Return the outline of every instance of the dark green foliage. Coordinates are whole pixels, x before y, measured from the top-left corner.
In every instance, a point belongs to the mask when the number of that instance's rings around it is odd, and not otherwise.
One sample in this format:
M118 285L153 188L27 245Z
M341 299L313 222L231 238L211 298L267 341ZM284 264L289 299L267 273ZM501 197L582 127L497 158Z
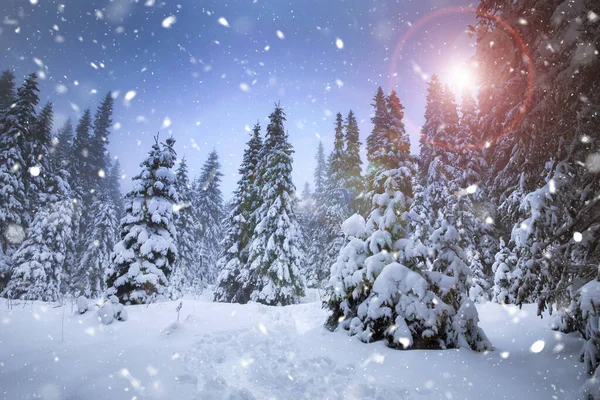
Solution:
M167 297L167 285L177 258L177 250L175 240L177 235L174 223L173 206L180 201L175 186L175 175L171 169L175 166L176 154L173 147L175 142L173 138L168 138L164 144L159 144L158 137L146 160L141 163L142 170L140 174L134 177L135 185L126 197L125 215L121 221L120 241L115 245L111 268L107 273L107 295L115 294L123 304L149 303Z
M225 238L221 243L222 255L217 264L218 274L214 297L215 301L224 302L233 302L245 304L249 301L257 277L250 273L250 266L248 265L249 247L256 225L256 211L261 202L259 189L256 184L257 170L260 161L263 146L260 131L260 126L258 122L254 127L252 135L244 152L242 163L238 171L241 177L234 195L231 211L226 217L226 227Z
M283 305L296 303L304 293L304 280L299 269L303 266L302 237L295 213L295 188L291 178L293 150L284 128L285 114L278 104L273 113L269 116L270 122L268 126L261 160L257 169L256 185L260 188L259 197L262 203L256 211L256 225L249 250L249 277L253 277L250 299L268 305Z

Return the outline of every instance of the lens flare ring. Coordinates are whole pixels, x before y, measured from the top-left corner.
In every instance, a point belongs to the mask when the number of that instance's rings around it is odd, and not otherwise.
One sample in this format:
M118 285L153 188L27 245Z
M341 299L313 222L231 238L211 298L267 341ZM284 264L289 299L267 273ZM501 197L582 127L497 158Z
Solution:
M533 90L535 79L535 73L530 52L523 38L513 26L503 19L496 15L489 12L470 7L449 7L437 10L424 16L412 24L396 45L394 51L392 58L389 75L390 79L389 86L393 89L395 74L399 58L405 45L414 34L425 25L440 17L460 13L469 13L476 14L478 17L492 21L499 27L505 31L517 45L522 54L522 60L525 66L527 74L527 87L521 104L520 111L517 116L510 124L500 131L483 140L462 146L452 146L451 144L438 142L429 143L437 147L444 147L451 151L455 151L463 149L480 149L484 147L489 147L491 143L494 143L516 128L522 121L527 112L530 108L533 95Z

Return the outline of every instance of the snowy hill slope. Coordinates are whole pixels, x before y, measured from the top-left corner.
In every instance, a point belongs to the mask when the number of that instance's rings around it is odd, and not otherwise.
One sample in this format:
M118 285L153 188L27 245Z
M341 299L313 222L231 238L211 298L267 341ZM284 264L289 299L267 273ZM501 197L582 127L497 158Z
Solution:
M128 307L129 321L103 326L98 321L94 310L80 316L71 313L71 306L55 308L50 303L36 302L18 305L9 310L6 302L0 303L0 398L5 399L238 399L479 399L560 399L574 396L586 375L578 359L581 343L577 337L554 332L547 328L547 319L535 318L535 306L519 308L488 304L479 307L483 327L497 350L485 354L462 350L434 351L400 351L388 349L383 343L364 344L340 332L330 333L321 327L326 315L317 302L284 307L212 303L201 300L184 300L180 323L176 324L176 302ZM64 310L64 342L60 339Z

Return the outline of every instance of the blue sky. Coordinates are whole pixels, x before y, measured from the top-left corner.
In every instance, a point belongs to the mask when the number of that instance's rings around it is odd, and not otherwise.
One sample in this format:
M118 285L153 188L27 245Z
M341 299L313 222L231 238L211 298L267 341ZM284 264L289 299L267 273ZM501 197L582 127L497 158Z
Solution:
M223 188L226 198L233 192L249 128L258 120L265 129L275 102L280 101L287 115L287 127L294 149L294 179L299 191L306 180L312 181L315 149L320 138L328 151L332 146L335 114L353 109L358 118L363 144L371 128L371 100L380 84L387 93L394 87L406 109L406 125L416 154L419 128L423 120L426 91L426 76L436 73L451 81L448 71L467 60L473 51L473 41L465 33L466 25L474 22L470 12L438 12L451 7L470 5L467 1L277 0L257 0L213 1L107 0L97 1L3 0L0 6L0 69L12 69L20 82L26 73L39 72L42 102L51 101L55 104L56 128L68 117L77 119L86 107L94 109L109 90L117 93L109 150L120 159L126 175L122 186L127 190L157 132L163 137L174 134L178 154L188 159L192 175L197 174L211 149L216 148L223 166ZM404 37L405 43L392 72L394 49Z

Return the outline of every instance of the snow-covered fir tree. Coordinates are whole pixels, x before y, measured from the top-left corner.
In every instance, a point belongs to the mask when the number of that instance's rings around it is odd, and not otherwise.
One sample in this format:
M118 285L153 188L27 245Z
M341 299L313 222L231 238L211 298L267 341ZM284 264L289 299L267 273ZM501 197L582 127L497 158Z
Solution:
M26 190L30 205L29 210L31 215L35 214L36 208L42 204L45 200L44 195L47 191L47 184L46 180L50 178L50 168L51 158L50 156L53 119L53 107L51 103L47 103L41 110L38 116L32 137L27 141L27 145L25 151L29 174L29 178L26 182Z
M260 189L261 204L256 213L256 225L249 250L250 276L254 277L250 300L270 305L284 305L296 303L304 293L304 279L300 269L303 263L302 244L302 235L293 208L295 188L291 178L293 149L284 130L285 114L279 103L269 119L262 158L257 169L257 185Z
M364 195L364 184L362 176L362 162L360 154L361 143L359 137L359 130L356 118L352 110L350 110L345 121L345 134L344 169L345 173L344 180L345 185L350 201L350 211L353 213L359 213L363 211L360 207L365 203L362 199Z
M325 192L326 185L327 179L327 165L324 148L322 142L323 141L319 141L315 158L316 163L314 175L314 196L317 201L321 201L321 197Z
M52 155L53 162L58 163L63 168L70 170L69 165L73 139L73 128L72 121L69 117L65 122L63 126L59 128L54 140Z
M0 134L3 135L3 116L9 109L11 105L15 102L16 98L14 78L14 74L9 70L4 70L0 76ZM3 237L0 241L0 290L4 289L9 277L9 255L6 253L9 251L7 242ZM5 228L4 221L0 218L0 233L4 237ZM0 154L4 154L2 147L3 138L0 135Z
M173 146L176 140L169 138L163 144L159 144L157 136L148 157L141 164L142 172L134 177L135 186L126 196L125 215L121 221L120 241L115 245L111 268L107 274L107 294L117 296L122 303L127 304L147 303L166 298L168 281L177 259L176 230L174 223L174 205L178 204L179 200L175 184L175 174L172 170L175 164L176 156Z
M600 259L600 250L593 238L600 228L597 169L591 161L598 153L599 95L598 58L585 50L587 45L600 41L595 14L589 14L593 1L548 3L535 18L528 18L533 7L530 2L512 2L504 0L481 1L479 8L482 17L476 31L478 44L475 58L483 68L478 100L480 115L478 122L488 148L485 153L488 166L486 176L493 206L499 210L495 223L501 232L511 232L510 239L496 255L494 295L498 302L537 302L540 313L557 305L561 322L556 326L565 332L579 331L586 340L580 356L592 378L582 388L581 398L600 398L598 363L600 343L597 339L597 313L593 310L599 305L597 266ZM529 26L516 28L523 46L514 47L510 37L498 35L499 21L514 21L525 17ZM506 45L514 48L514 57L504 59ZM499 46L485 46L493 39ZM493 14L494 18L486 18L485 13Z
M375 111L374 124L380 124L375 126L367 141L371 148L369 177L382 188L380 193L371 192L372 206L368 222L356 214L347 220L342 226L347 242L331 269L328 306L332 313L326 326L335 329L339 323L353 335L358 335L364 342L384 337L384 329L379 331L381 324L373 321L367 311L374 296L372 290L374 284L382 270L389 264L395 263L395 255L398 251L398 241L404 237L403 216L409 205L410 194L403 194L399 187L406 186L410 188L410 173L404 177L405 170L397 169L384 170L385 166L393 163L396 167L411 162L407 146L397 153L396 162L384 158L385 141L389 132L383 133L384 128L389 129L390 111L387 100L380 89L374 103ZM396 128L403 128L401 120L401 109L392 109L399 119L395 124ZM402 129L394 133L406 136L403 141L409 139ZM372 190L377 190L373 183Z
M323 207L316 206L324 203L326 199L327 173L327 165L323 143L319 141L315 158L316 164L314 174L314 188L313 197L315 204L315 209L311 216L310 221L305 222L311 228L304 230L304 243L306 251L304 273L308 287L317 286L320 282L318 277L320 268L323 266L322 254L321 252L323 245L318 237L324 230L325 221L323 215L319 211L323 211Z
M57 197L37 211L27 234L27 238L12 257L13 268L10 280L2 296L14 299L57 301L60 296L64 262L67 257L72 235L71 228L71 217L73 213L73 204L71 198Z
M10 280L2 295L9 298L16 299L52 301L58 301L64 291L62 283L66 263L71 259L70 254L74 251L73 234L75 211L74 204L67 181L68 172L58 164L48 163L51 170L47 172L47 178L44 190L39 196L43 200L37 209L32 222L27 230L26 238L12 256L12 271Z
M517 257L511 249L502 239L499 246L499 250L495 257L495 261L492 267L494 275L492 298L493 301L501 304L515 304L514 292L515 294L517 289L513 286L515 282L513 278L517 261Z
M10 231L23 231L28 225L30 221L28 184L30 179L30 172L37 174L42 171L35 169L29 171L26 163L31 139L34 135L37 127L37 120L35 109L39 101L36 74L30 74L22 86L18 89L15 103L2 117L0 124L0 175L0 225L2 246L5 253L19 242L13 243L8 239L11 235Z
M471 197L477 190L476 184L467 188L462 187L468 180L470 173L458 148L465 145L465 140L461 139L457 109L450 89L442 87L437 79L431 79L427 101L424 126L421 135L422 151L420 162L420 182L424 185L425 197L429 205L428 218L425 225L432 228L425 244L429 247L427 261L430 269L452 279L452 285L439 295L457 312L468 305L474 308L468 297L478 301L488 299L490 277L484 273L480 254L475 242L475 236L478 231L479 221L476 217ZM428 165L424 160L430 160Z
M315 221L316 203L309 182L305 182L302 192L301 197L297 203L296 216L297 214L298 222L302 231L304 253L308 255L311 246L315 235ZM308 282L308 275L306 272L311 268L306 262L303 269L304 271ZM308 261L309 257L305 257L305 261Z
M478 125L479 116L476 102L469 90L462 90L460 128L454 153L455 165L460 166L461 174L458 183L463 189L470 188L473 192L470 197L475 218L474 225L474 234L477 240L475 244L480 256L480 270L473 270L474 274L479 275L485 279L487 286L491 286L493 279L492 265L495 261L495 255L499 248L498 234L494 221L496 217L494 206L490 198L490 191L484 180L485 171L487 167L487 162L484 156L485 145L482 141L480 129Z
M198 213L191 204L192 194L191 185L189 180L187 162L185 157L183 157L177 169L176 174L175 184L179 197L179 202L176 206L175 221L175 225L177 232L176 244L178 252L178 257L174 269L173 276L169 284L170 298L177 298L187 292L197 293L201 290L206 281L206 276L204 276L204 272L200 267L200 260L198 260L198 253L195 233L198 226Z
M434 73L429 82L426 107L425 116L425 122L421 130L420 141L419 166L419 174L420 182L423 187L427 186L426 178L428 173L429 166L435 157L438 137L443 130L444 126L444 118L442 106L443 94L443 87L437 76Z
M370 121L373 123L373 128L370 134L367 138L366 144L368 165L367 168L365 201L366 199L366 208L370 210L372 195L377 191L381 189L376 187L376 178L382 170L386 170L387 167L394 168L394 166L386 165L386 155L390 144L388 136L389 126L389 118L386 97L381 87L379 87L373 100L374 114Z
M106 164L108 171L107 171L104 184L108 187L107 188L110 200L114 204L116 213L118 219L122 218L124 212L123 197L121 190L121 182L123 174L120 162L118 158L112 159L107 156Z
M94 169L91 160L90 155L92 119L90 109L85 109L77 125L73 142L71 153L71 160L69 161L70 175L78 177L72 188L78 200L83 205L90 204L94 194L90 192L93 185L93 179ZM95 171L96 175L99 172Z
M245 150L242 163L238 171L241 177L237 184L237 188L234 194L232 208L226 219L225 224L227 228L221 246L223 250L222 255L217 264L218 274L215 286L214 300L220 302L233 302L245 304L249 301L255 284L255 280L258 276L253 273L248 262L249 248L256 224L256 211L261 202L260 189L256 183L258 165L261 160L263 145L258 122L254 127L252 134Z
M343 119L341 113L337 113L335 124L334 146L328 160L327 177L324 192L317 204L315 215L315 227L309 250L309 254L306 275L308 287L320 287L327 279L331 266L335 261L343 243L340 228L343 221L350 216L350 205L353 199L345 184L345 151Z
M98 107L94 117L92 130L93 134L90 138L89 147L89 160L91 167L92 190L98 191L105 183L104 179L108 173L108 166L106 164L107 149L106 148L109 142L108 138L112 121L113 103L114 101L111 93L108 93Z
M444 129L433 142L437 143L437 147L434 151L436 157L430 166L430 174L434 166L437 170L437 182L430 182L431 187L447 186L441 190L449 190L438 197L434 193L431 197L440 199L435 203L442 207L437 210L436 230L440 226L448 223L448 232L452 231L451 225L456 231L456 253L464 262L467 268L466 289L471 299L478 301L488 301L491 282L491 270L484 265L476 237L480 234L486 234L489 230L485 220L485 212L478 215L474 201L482 198L481 191L477 184L480 179L477 171L479 167L480 158L473 145L472 133L462 129L459 122L457 108L452 91L447 85L442 92L442 104ZM487 245L491 246L495 241L488 236ZM445 204L443 198L449 195Z
M4 70L0 76L0 118L5 111L9 109L11 105L15 102L16 98L15 88L14 75L10 70Z
M110 93L104 97L93 118L89 108L84 111L77 125L68 163L71 176L78 179L71 179L76 203L76 208L78 221L75 232L76 239L76 250L75 255L77 268L67 274L75 286L77 282L86 282L88 274L87 267L77 269L81 266L80 262L90 247L90 237L98 235L100 231L91 232L95 229L93 219L98 207L97 200L99 193L103 190L108 190L112 195L107 194L116 216L120 218L123 212L122 201L117 201L116 196L115 176L110 176L110 165L108 153L106 149L112 118L113 99ZM108 231L100 230L112 238L96 239L108 243L113 241L112 235ZM81 291L82 287L73 287L73 291ZM107 180L114 183L107 184Z
M72 290L79 294L91 298L97 298L105 292L105 274L110 268L115 244L117 240L117 231L119 224L116 207L112 200L106 182L96 194L95 199L87 212L92 212L91 219L92 223L88 230L86 237L84 250L77 268L77 275L72 283Z
M443 241L459 237L450 233L446 238L443 233L457 230L449 224L441 222L427 242L433 242L432 248L426 251L421 241L422 233L417 231L419 241L407 239L407 228L416 225L415 216L427 215L430 211L424 209L426 202L421 202L420 209L411 208L413 179L415 171L414 161L410 154L410 143L402 121L404 109L393 91L386 100L385 116L388 122L388 137L395 142L390 151L381 152L377 169L371 171L374 188L381 187L381 192L372 194L372 210L366 224L355 215L344 224L346 237L350 239L332 268L328 304L332 313L326 325L332 330L339 326L366 342L384 338L392 348L434 348L467 347L479 351L492 348L482 330L477 326L478 316L474 305L467 297L467 282L469 268L456 257L451 257L450 252L457 249ZM374 129L368 142L374 143L383 137L379 129ZM441 260L436 258L429 259L430 250L437 251ZM383 169L385 165L396 165L388 170ZM437 188L449 190L445 184ZM355 232L364 232L362 238ZM378 105L375 101L376 115Z
M217 272L215 267L220 256L221 248L219 244L223 238L223 234L221 225L223 217L223 200L220 187L221 179L223 175L220 170L221 167L216 150L210 152L208 157L202 168L200 176L196 179L194 190L193 204L198 213L198 235L199 257L203 274L206 282L211 283L215 281Z

